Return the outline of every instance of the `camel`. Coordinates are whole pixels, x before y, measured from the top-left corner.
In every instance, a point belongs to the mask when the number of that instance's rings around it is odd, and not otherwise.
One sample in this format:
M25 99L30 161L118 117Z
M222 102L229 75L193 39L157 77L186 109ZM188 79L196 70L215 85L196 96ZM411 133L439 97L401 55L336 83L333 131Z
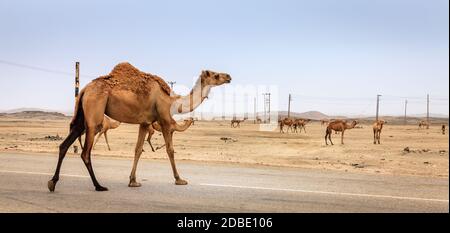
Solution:
M288 132L290 128L292 132L292 127L294 124L294 120L290 118L285 117L287 118L281 119L279 121L280 133L284 133L284 130L283 129L286 124L288 127L287 131L285 132Z
M419 123L419 129L425 128L428 129L429 127L429 122L425 121L426 120L421 120Z
M336 121L331 121L328 125L326 129L326 133L325 138L326 145L328 145L327 141L327 137L331 143L331 145L334 145L331 139L331 136L332 130L341 132L341 144L344 144L343 140L344 138L344 134L345 130L354 128L358 123L358 121L354 120L351 125L347 124L347 122L342 120L334 120Z
M373 123L373 127L374 139L373 143L376 144L380 144L381 130L382 132L383 125L387 123L386 121L382 120L378 120Z
M240 129L240 123L241 123L248 119L249 118L243 118L243 120L232 119L231 122L231 128L235 128L239 127Z
M446 127L446 126L444 123L441 128L442 134L445 135Z
M107 131L111 129L114 129L120 126L120 122L114 120L105 115L104 114L104 118L102 122L102 126L100 130L100 131L96 132L99 133L97 137L97 139L94 144L93 147L93 149L99 140L102 134L104 135L107 146L109 151L111 150L109 144L107 137ZM81 135L78 139L81 149L83 149L83 146L81 140Z
M301 133L302 128L306 134L306 130L305 125L311 121L310 119L297 119L294 124L294 132L297 132L297 128L299 128L299 132Z
M155 152L155 150L151 142L151 139L155 131L161 132L162 131L161 127L158 122L153 122L152 124L148 126L148 134L147 141L149 144L153 152ZM191 117L185 120L183 125L176 125L175 131L180 132L182 132L186 130L192 125L194 124L195 119ZM156 150L163 148L165 145L164 143L164 145L157 147Z
M202 71L191 92L185 96L175 95L165 81L158 76L142 72L128 63L120 63L114 67L110 74L94 79L82 89L76 101L75 113L70 124L70 133L59 146L59 155L54 176L48 182L48 189L53 192L58 181L62 163L68 149L71 145L82 133L86 131L85 145L80 156L88 171L96 191L108 191L106 187L100 185L95 176L91 161L91 152L96 132L100 128L105 114L111 118L120 122L139 125L139 131L134 160L130 176L129 187L138 187L142 185L136 181L136 170L149 125L156 121L160 124L166 147L166 151L168 155L176 185L184 185L188 183L180 177L175 164L173 142L173 134L178 126L172 115L192 112L205 100L213 87L231 82L231 75L224 73L219 73L207 70Z
M331 121L324 119L322 120L321 121L321 126L325 125L329 125L327 124Z

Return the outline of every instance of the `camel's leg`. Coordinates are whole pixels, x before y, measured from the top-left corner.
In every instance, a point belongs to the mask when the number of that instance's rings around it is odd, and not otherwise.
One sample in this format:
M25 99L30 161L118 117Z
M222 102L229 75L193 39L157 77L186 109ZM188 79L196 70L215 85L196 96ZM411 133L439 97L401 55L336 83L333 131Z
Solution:
M171 129L170 125L166 124L162 124L162 132L164 137L166 148L167 153L170 161L174 176L176 185L186 185L188 181L181 179L178 173L175 162L174 158L173 139L173 131L171 131Z
M333 145L334 145L331 139L331 137L332 131L328 134L328 138L332 146Z
M328 145L327 141L328 131L326 131L325 137L325 141L326 145Z
M150 125L148 128L148 132L149 134L147 138L147 142L148 142L153 152L155 152L155 150L151 142L152 135L153 135L155 131Z
M98 135L96 141L95 139L95 143L93 145L93 150L95 146L98 142L104 132L102 130ZM95 138L95 133L94 136Z
M343 142L344 138L344 134L345 130L344 129L341 133L341 144L344 144L344 140Z
M139 130L138 138L137 143L135 149L135 155L132 170L130 176L130 181L128 186L131 187L140 187L141 185L140 183L136 182L136 172L137 166L140 156L142 153L142 149L144 144L145 136L148 131L149 126L145 124L141 124Z
M111 151L107 136L107 131L105 131L104 134L105 140L109 151Z
M81 136L81 134L78 138L78 141L80 145L80 148L83 149L82 141Z
M86 132L85 145L85 146L82 152L81 157L89 173L96 190L97 191L105 191L109 190L105 187L101 186L98 182L96 178L92 167L91 158L91 151L93 147L93 143L95 138L95 134L96 132L95 127L91 126L87 126Z
M49 181L48 182L48 188L52 193L55 189L56 183L58 182L59 178L60 170L62 163L63 160L67 152L67 151L71 145L76 139L80 137L83 132L84 128L84 125L79 124L81 125L75 126L73 127L69 134L64 141L60 144L59 149L59 156L56 169L53 178Z
M378 131L378 136L377 134L378 140L378 144L380 144L381 135L381 131L382 130Z
M377 138L376 134L376 130L374 128L373 133L374 137L373 135L374 140L373 138L373 144L376 144L376 138Z

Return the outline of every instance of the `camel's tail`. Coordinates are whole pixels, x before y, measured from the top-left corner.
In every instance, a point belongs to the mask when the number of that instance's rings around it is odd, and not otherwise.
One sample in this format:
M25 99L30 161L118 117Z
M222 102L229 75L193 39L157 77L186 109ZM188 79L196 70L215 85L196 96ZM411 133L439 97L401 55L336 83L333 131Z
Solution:
M70 124L70 130L71 130L75 127L83 127L83 132L84 130L84 113L82 104L82 100L84 92L84 88L80 93L76 101L74 115Z

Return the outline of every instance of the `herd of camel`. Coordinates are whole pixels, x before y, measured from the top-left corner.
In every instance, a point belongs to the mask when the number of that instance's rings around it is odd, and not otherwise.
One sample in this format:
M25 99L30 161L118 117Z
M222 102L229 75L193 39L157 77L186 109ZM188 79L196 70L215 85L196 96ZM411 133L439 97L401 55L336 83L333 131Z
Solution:
M75 113L70 124L69 134L59 146L59 156L54 175L48 182L48 189L53 192L59 179L61 165L70 146L78 139L82 149L81 158L88 171L96 191L107 191L108 189L100 184L95 176L91 161L91 151L103 134L109 150L110 148L107 137L107 131L119 127L120 122L139 125L138 139L135 148L135 155L129 179L128 187L138 187L142 185L137 182L136 175L137 165L144 146L145 136L153 151L156 151L151 142L152 135L157 131L162 133L165 144L156 148L157 150L165 146L172 170L176 185L186 185L187 181L181 178L177 170L174 157L173 135L174 131L183 132L196 122L194 118L189 118L179 125L172 116L178 114L184 114L194 111L209 95L211 88L231 82L231 75L207 70L202 71L190 93L184 96L175 94L164 80L158 76L143 72L128 63L118 63L109 74L95 79L86 85L81 91L76 100ZM328 146L327 139L332 145L331 136L332 131L341 132L341 141L342 145L345 130L354 128L358 124L356 120L349 123L344 120L335 120L331 121L322 121L322 125L327 124L325 137L325 141ZM286 118L279 121L280 132L284 133L284 126L288 127L287 131L297 132L302 130L306 133L305 125L311 120L307 119L294 119ZM380 120L373 123L374 139L374 144L380 144L380 135L385 121ZM231 127L236 128L248 118L241 120L231 119ZM421 122L420 127L429 127L428 122ZM84 147L81 138L82 134L85 134ZM261 124L261 119L256 118L256 122Z
M333 144L331 137L332 131L335 131L337 133L341 132L341 144L344 144L343 140L344 138L344 134L345 130L352 129L358 124L358 121L354 120L349 124L346 120L342 120L338 119L339 120L330 120L332 121L325 120L321 120L321 125L327 125L325 133L325 142L327 146L329 140L332 146ZM310 119L294 119L286 117L286 118L278 120L280 131L280 133L284 133L284 126L287 126L287 133L289 129L293 132L298 132L297 129L301 132L302 128L306 134L306 129L305 125L311 121ZM380 137L382 128L386 121L382 120L378 120L373 123L374 142L372 143L376 144L376 143L380 144Z

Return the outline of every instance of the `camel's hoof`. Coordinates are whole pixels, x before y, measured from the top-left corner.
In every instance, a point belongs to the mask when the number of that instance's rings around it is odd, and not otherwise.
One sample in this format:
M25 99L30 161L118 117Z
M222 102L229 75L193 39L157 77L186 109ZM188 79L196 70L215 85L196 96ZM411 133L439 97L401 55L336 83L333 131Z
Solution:
M94 189L97 191L108 191L108 188L102 186L98 186Z
M54 192L56 183L52 180L49 180L48 183L48 188L50 192Z
M188 182L182 179L179 179L175 181L175 184L178 185L187 185L188 183Z
M128 186L129 187L141 187L141 183L139 183L135 181L134 182L130 182Z

